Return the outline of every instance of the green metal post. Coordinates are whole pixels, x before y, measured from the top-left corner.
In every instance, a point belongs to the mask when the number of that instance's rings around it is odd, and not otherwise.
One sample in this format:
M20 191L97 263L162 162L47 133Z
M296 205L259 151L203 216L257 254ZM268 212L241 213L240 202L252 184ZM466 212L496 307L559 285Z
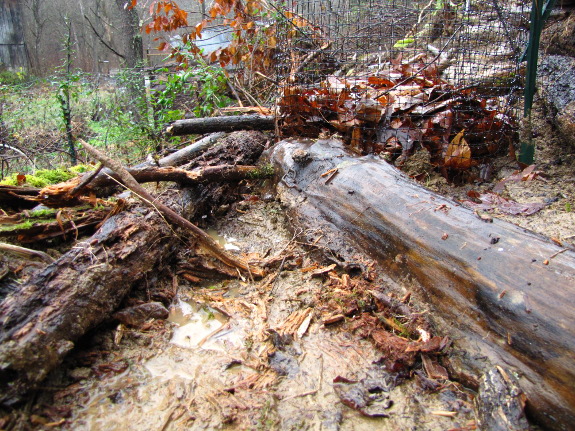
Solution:
M530 19L530 32L528 46L522 60L527 60L527 65L526 82L524 96L524 116L530 125L531 122L531 111L536 87L537 67L540 39L543 26L551 11L555 4L556 0L547 0L544 6L543 0L533 0ZM522 142L518 159L522 163L526 165L532 164L534 160L535 148L533 140L529 137L526 142Z

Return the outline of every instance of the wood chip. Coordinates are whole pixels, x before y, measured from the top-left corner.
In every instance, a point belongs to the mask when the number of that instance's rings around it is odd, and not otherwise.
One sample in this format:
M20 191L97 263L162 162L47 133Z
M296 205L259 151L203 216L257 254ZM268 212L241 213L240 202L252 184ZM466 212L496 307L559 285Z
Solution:
M431 411L430 414L438 416L449 417L455 417L457 414L457 412L447 411L443 411L440 410L436 411Z
M311 276L313 277L317 277L327 273L331 271L336 268L337 265L335 264L331 264L331 265L317 269L311 272Z
M338 314L324 318L322 322L324 326L325 326L343 321L345 318L346 317L342 314Z
M276 329L279 334L284 335L289 335L301 338L307 330L311 321L313 309L311 307L309 308L295 311Z

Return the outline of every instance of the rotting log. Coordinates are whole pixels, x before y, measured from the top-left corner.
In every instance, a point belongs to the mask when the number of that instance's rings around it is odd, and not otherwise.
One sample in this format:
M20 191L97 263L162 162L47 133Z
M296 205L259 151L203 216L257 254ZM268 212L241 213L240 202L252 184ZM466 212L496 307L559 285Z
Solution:
M202 182L219 182L238 181L244 179L257 177L260 172L259 168L255 166L241 166L222 165L218 166L210 166L189 171L189 170L173 167L162 167L148 166L140 168L132 168L126 170L140 183L166 181L176 182L183 186L198 184ZM118 176L113 172L107 180L100 183L103 187L118 183L114 181Z
M139 164L131 168L134 172L144 170L149 167L154 166L165 168L182 165L188 162L194 157L213 146L221 139L225 137L226 133L213 133L181 149L158 160L157 164L147 161ZM110 177L115 175L110 169L105 168L87 185L93 190L109 186L111 181Z
M435 317L446 326L445 333L456 338L453 359L478 378L495 364L510 368L519 378L519 384L527 396L527 410L537 422L550 429L569 430L575 422L575 318L571 306L575 293L575 252L560 247L547 238L498 219L489 224L481 220L473 211L425 189L384 161L371 156L356 158L346 152L341 141L293 141L280 142L270 150L269 157L279 173L278 192L295 225L323 237L318 243L330 248L341 265L349 264L355 248L371 256L388 275L396 280L409 279L418 289L421 297L433 307Z
M159 182L166 181L175 182L182 186L189 186L209 182L220 183L235 182L245 179L254 178L262 176L262 170L255 166L242 166L220 165L196 169L191 171L174 167L164 167L148 166L125 169L138 183ZM38 197L34 198L38 203L55 208L81 203L78 199L79 195L75 192L78 188L78 183L83 181L82 177L77 177L67 182L45 187L40 193ZM121 184L121 180L117 174L108 170L109 174L98 179L97 191L93 185L83 191L99 192L104 188Z
M194 134L202 134L216 132L228 132L242 130L273 130L275 127L275 116L253 115L247 115L229 116L201 118L178 120L169 125L166 130L166 134L173 136L178 136Z
M0 305L0 403L9 404L19 401L26 391L38 385L62 360L82 335L99 324L117 308L132 285L144 277L164 260L168 260L176 248L177 236L173 235L170 228L155 211L126 212L109 218L97 233L87 241L82 242L51 264L6 298Z
M160 181L176 181L185 186L190 186L200 184L222 184L252 177L255 168L247 166L256 162L269 140L264 134L254 131L243 131L228 134L222 133L217 133L210 135L179 151L159 160L158 166L149 162L143 163L127 169L130 174L139 182ZM119 183L119 176L107 168L105 168L87 184L84 177L90 177L90 173L80 178L75 178L66 182L44 187L33 200L51 207L59 207L79 204L81 200L79 196L93 194L104 196L111 194ZM207 204L206 200L200 199L203 205ZM83 183L83 187L78 186Z
M169 222L184 229L193 236L208 253L230 267L241 269L252 275L252 273L260 277L264 275L263 271L255 266L250 268L249 263L239 257L234 256L218 244L212 237L192 223L177 213L168 206L160 202L156 199L134 179L132 175L118 162L105 155L101 152L86 142L80 139L79 141L87 152L92 156L98 159L102 164L110 169L119 176L124 185L136 195L147 206L154 208L162 213Z

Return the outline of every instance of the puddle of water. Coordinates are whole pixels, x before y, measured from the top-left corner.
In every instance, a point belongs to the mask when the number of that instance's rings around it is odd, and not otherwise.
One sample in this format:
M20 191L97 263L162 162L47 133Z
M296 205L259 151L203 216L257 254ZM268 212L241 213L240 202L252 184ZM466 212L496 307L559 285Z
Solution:
M240 251L240 247L233 243L238 242L234 237L222 236L214 229L207 229L206 232L209 235L217 242L226 250Z
M171 343L184 348L194 348L201 347L207 340L211 334L213 334L227 323L227 318L221 313L209 307L200 305L192 301L186 302L179 299L177 303L170 307L170 314L167 320L180 326L174 330Z
M241 346L243 343L243 335L238 325L230 322L228 318L220 312L208 306L202 305L190 300L186 301L179 300L170 309L170 314L168 321L175 323L179 326L174 330L171 341L169 342L182 348L224 351L233 346Z

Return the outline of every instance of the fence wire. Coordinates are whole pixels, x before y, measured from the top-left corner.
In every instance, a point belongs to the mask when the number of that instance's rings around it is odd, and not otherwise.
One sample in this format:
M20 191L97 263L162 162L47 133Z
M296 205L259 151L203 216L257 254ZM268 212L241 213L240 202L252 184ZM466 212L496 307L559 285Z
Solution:
M428 0L290 0L284 6L295 14L284 33L277 68L281 94L279 101L280 129L284 135L322 136L328 133L339 133L352 148L362 153L377 152L399 165L417 149L423 147L429 151L432 164L446 170L461 170L485 164L494 156L514 149L524 72L519 59L527 43L530 5L524 1Z

